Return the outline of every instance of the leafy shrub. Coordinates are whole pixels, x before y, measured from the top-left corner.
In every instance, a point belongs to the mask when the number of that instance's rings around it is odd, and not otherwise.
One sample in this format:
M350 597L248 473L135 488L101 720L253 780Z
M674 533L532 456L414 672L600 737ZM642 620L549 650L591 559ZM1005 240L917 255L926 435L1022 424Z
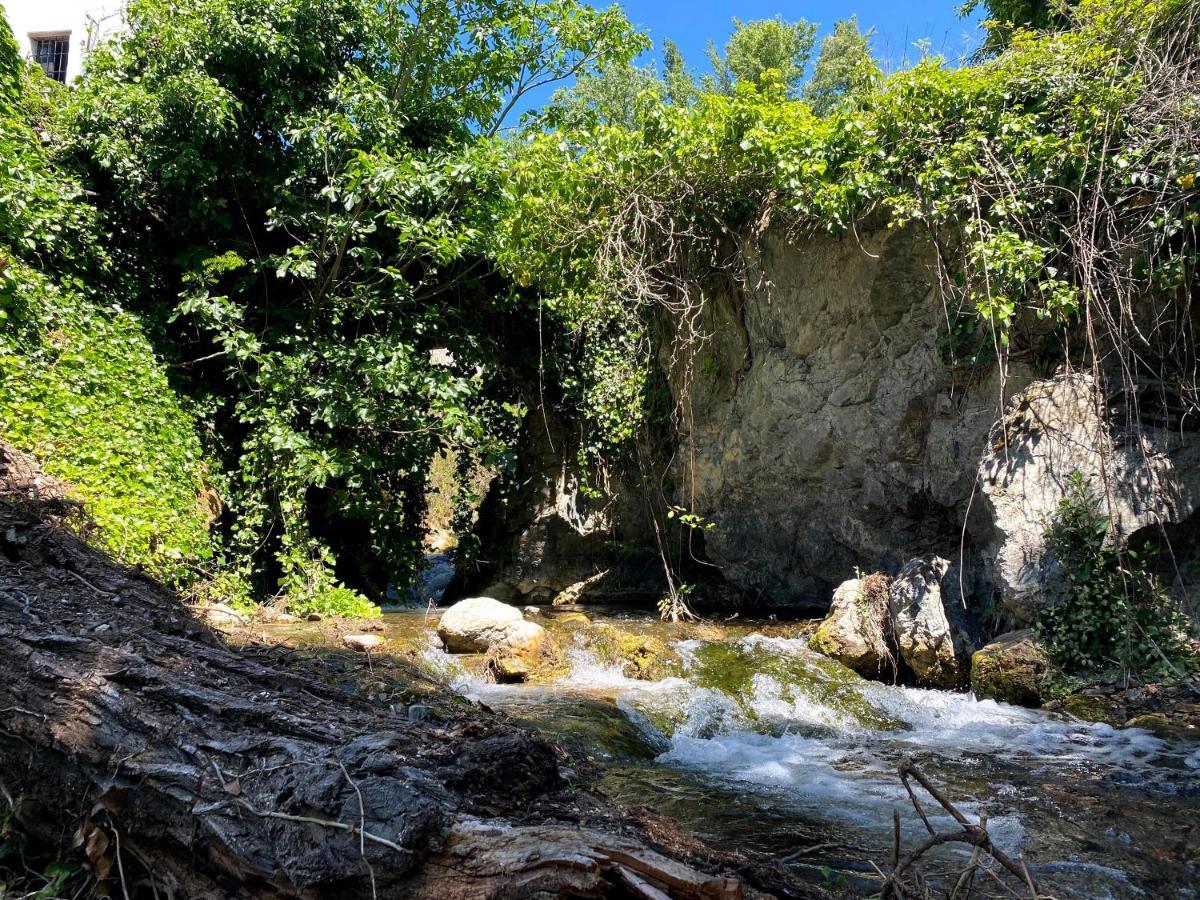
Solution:
M1148 560L1130 548L1120 549L1109 544L1110 520L1102 511L1102 501L1082 474L1076 471L1070 478L1067 493L1046 533L1047 545L1061 565L1068 587L1066 595L1045 607L1037 626L1048 651L1068 670L1085 670L1118 667L1124 671L1151 671L1188 660L1189 649L1187 621L1150 569Z
M0 308L21 306L22 315L0 322L0 431L6 440L37 457L47 472L68 481L86 504L88 516L99 526L90 537L122 561L139 565L177 584L189 580L192 562L210 555L205 516L197 501L203 486L201 452L192 416L180 405L137 319L118 309L101 309L76 294L60 288L28 268L17 265L0 274Z
M37 457L47 472L70 482L98 527L90 535L125 563L138 564L175 583L190 579L192 563L210 553L205 517L197 502L202 485L201 453L193 419L172 390L139 320L121 307L118 294L105 293L105 277L110 263L100 246L93 212L84 201L79 184L53 164L39 133L55 90L37 67L14 66L8 28L0 18L0 437Z
M489 138L530 84L543 84L627 57L640 45L619 10L599 11L575 2L433 0L412 5L358 0L143 0L129 5L123 39L95 50L69 104L67 154L79 167L124 268L142 286L135 304L180 361L179 388L205 404L205 428L229 482L228 551L262 597L283 590L295 610L355 611L365 602L342 581L377 596L420 566L427 472L447 448L490 463L505 453L517 423L510 367L526 358L504 350L505 320L528 309L492 271L484 252L502 198L499 155Z

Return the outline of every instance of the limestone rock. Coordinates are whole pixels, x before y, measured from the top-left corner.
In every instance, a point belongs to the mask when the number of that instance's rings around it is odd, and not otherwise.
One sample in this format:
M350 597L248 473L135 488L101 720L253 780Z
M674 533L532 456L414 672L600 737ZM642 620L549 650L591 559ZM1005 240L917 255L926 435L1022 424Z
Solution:
M979 453L998 414L998 400L1028 384L1027 374L1015 362L1004 384L994 371L963 379L940 362L936 344L946 316L936 293L936 249L916 230L865 225L852 234L791 240L777 227L746 240L747 279L709 296L702 330L713 336L688 388L688 453L679 455L685 471L673 480L687 495L675 497L716 526L705 534L704 551L728 581L751 594L780 604L828 598L844 574L856 569L896 572L907 559L935 550L943 555L960 545L962 515L971 497ZM672 382L677 401L684 386Z
M491 679L497 683L506 684L521 683L526 681L531 676L535 667L528 658L506 654L498 654L488 660L487 673Z
M957 569L947 560L934 555L909 560L902 568L892 583L890 597L890 612L900 655L920 687L957 688L968 681L971 641L964 628L958 624L958 611L947 609L947 595L952 595L951 582L957 580Z
M1059 600L1066 586L1058 563L1044 546L1046 526L1064 497L1070 476L1078 470L1095 486L1105 485L1105 512L1113 521L1109 541L1119 545L1145 526L1183 522L1200 504L1200 439L1194 432L1171 426L1168 420L1155 424L1148 412L1153 396L1141 397L1144 425L1131 427L1132 416L1105 408L1090 374L1072 374L1033 384L1012 400L1002 421L993 428L988 451L979 464L982 510L988 524L979 531L1005 605L1020 622L1033 622L1041 605Z
M865 677L876 678L893 673L894 655L892 649L888 646L880 618L872 607L872 595L875 590L883 590L883 617L888 617L887 595L888 585L884 576L875 575L865 578L845 581L834 592L829 612L809 641L810 649L832 658Z
M490 678L499 683L515 683L524 682L539 671L551 667L559 658L558 649L543 627L535 623L522 621L509 626L503 639L489 648L486 670Z
M369 652L377 649L385 643L385 639L378 635L366 634L351 634L343 636L342 641L347 648L360 652Z
M447 609L439 621L437 632L447 650L452 653L476 653L485 652L492 646L505 640L512 625L524 622L521 610L488 597L476 597L462 600Z
M1042 704L1046 679L1055 668L1031 629L1025 629L1002 635L973 654L971 662L971 687L978 698L999 700L1016 705L1038 707Z
M535 658L542 652L543 646L547 639L545 629L539 624L522 620L510 624L504 629L504 633L500 640L496 641L493 645L503 648L507 654L525 658Z

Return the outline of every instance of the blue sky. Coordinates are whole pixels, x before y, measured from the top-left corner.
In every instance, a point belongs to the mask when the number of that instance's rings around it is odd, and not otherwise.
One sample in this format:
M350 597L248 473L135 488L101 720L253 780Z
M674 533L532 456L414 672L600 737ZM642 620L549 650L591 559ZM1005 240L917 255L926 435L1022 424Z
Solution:
M902 0L813 0L809 2L788 2L784 0L741 0L737 2L705 2L698 0L627 0L620 3L630 20L654 40L656 49L641 62L661 62L661 40L669 37L679 45L693 71L699 74L709 70L705 49L710 38L722 48L732 31L732 19L736 16L744 21L780 15L789 20L804 19L819 24L818 43L837 21L857 14L860 29L874 28L873 50L887 72L904 67L920 55L913 45L926 38L934 51L954 60L972 52L982 40L977 14L968 20L960 18L956 11L962 0L931 0L925 3ZM539 92L518 105L518 113L545 101L547 92ZM607 6L605 0L593 0L595 6Z
M910 62L914 56L913 43L927 37L934 49L953 59L976 48L981 37L976 28L977 16L968 21L959 17L956 11L962 0L932 0L926 3L897 0L816 0L812 2L787 2L783 0L742 0L738 2L710 2L678 0L628 0L621 3L631 21L654 39L657 47L663 38L670 38L678 44L691 66L707 71L706 46L710 38L722 47L732 31L732 20L735 16L743 20L769 18L779 15L788 20L805 19L819 24L818 40L832 29L835 22L857 14L861 29L875 27L874 48L876 55L889 70L902 66L907 55Z

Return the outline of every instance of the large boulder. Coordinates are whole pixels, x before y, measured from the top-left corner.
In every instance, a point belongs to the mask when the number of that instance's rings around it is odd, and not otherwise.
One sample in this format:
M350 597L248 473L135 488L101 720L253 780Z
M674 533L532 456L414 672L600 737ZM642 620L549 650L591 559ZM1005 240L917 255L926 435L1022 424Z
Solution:
M520 609L500 602L490 597L476 597L461 600L447 609L439 621L437 632L447 650L452 653L480 653L488 651L493 645L504 643L514 631L527 634L529 630L519 627L529 625L540 630L540 626L526 622Z
M864 578L845 581L834 592L829 612L809 641L810 648L836 660L864 677L878 678L895 674L895 654L887 639L889 608L889 584L886 576L875 574Z
M1033 629L1024 629L1002 635L972 655L971 664L971 688L979 699L995 699L1016 705L1040 707L1044 699L1047 680L1054 670L1053 664L1038 641Z
M961 595L958 590L959 568L942 557L929 555L911 560L904 565L892 583L890 594L890 612L898 648L904 664L911 672L917 684L924 687L957 688L968 681L972 642L962 623L963 617Z
M1071 374L1035 383L1013 398L1002 420L996 424L978 469L982 500L971 528L982 540L983 550L1005 606L1018 622L1033 623L1041 606L1059 600L1068 587L1059 564L1046 547L1045 532L1067 491L1071 476L1078 471L1099 491L1111 524L1108 541L1122 546L1134 532L1147 526L1180 523L1200 505L1200 436L1180 426L1173 401L1158 387L1108 396L1089 374Z

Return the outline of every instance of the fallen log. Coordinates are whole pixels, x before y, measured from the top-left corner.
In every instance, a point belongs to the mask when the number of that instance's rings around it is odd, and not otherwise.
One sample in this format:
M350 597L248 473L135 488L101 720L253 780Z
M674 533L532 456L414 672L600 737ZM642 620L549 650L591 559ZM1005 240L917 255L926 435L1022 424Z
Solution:
M302 661L286 666L265 648L235 649L190 615L178 596L90 548L56 520L62 498L31 496L29 479L8 450L0 468L0 795L23 830L42 841L80 854L99 893L128 898L243 897L624 897L735 898L752 895L736 877L702 871L651 849L597 800L563 785L552 746L478 710L417 722L336 686Z

